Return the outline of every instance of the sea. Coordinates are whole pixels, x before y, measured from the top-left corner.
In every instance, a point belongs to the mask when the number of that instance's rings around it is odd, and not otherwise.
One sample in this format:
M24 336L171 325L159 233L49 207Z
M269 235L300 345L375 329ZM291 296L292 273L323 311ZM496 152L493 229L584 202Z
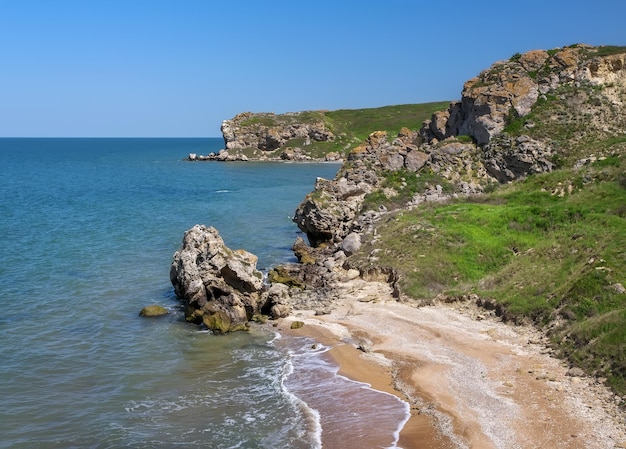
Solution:
M340 165L325 163L236 162L185 162L188 153L206 154L224 147L221 138L157 139L1 138L0 143L0 448L371 448L372 434L389 436L381 447L397 447L398 431L407 418L408 404L392 396L341 376L327 353L329 348L307 339L281 335L268 327L252 327L251 331L219 336L186 321L168 277L173 254L180 246L184 232L196 224L216 226L228 247L245 249L259 256L258 268L266 273L275 264L295 260L290 247L299 233L291 218L299 202L312 190L316 177L333 178ZM158 320L139 317L140 308L159 303L171 312Z

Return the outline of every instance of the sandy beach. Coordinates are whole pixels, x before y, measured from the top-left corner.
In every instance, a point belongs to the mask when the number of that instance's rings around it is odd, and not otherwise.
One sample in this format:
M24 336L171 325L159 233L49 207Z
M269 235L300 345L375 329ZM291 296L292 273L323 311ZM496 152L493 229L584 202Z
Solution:
M297 311L277 325L282 331L311 337L332 347L330 354L340 367L340 373L352 379L368 383L375 389L394 394L411 404L411 417L402 430L398 446L405 449L422 448L521 448L548 448L589 449L626 448L626 421L616 405L618 399L597 380L573 375L564 362L556 359L542 342L542 335L533 328L504 324L487 312L467 303L443 304L418 308L392 299L388 285L357 280L346 285L344 294L337 298L336 307L330 314L317 316L313 311ZM306 326L289 332L289 324L295 320L303 321ZM325 441L324 448L333 449L332 442Z

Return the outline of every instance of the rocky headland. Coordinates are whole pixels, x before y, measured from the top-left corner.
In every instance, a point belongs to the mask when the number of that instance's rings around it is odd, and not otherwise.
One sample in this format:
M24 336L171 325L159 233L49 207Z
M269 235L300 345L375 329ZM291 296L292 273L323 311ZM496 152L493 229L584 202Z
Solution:
M216 153L211 153L205 156L194 154L188 156L189 161L231 161L270 160L309 161L314 159L301 148L316 142L331 142L335 139L335 135L328 127L323 111L307 111L282 114L245 112L237 115L231 119L223 121L221 127L225 148ZM338 155L331 153L324 156L324 160L338 160Z
M318 178L312 191L297 208L293 220L305 235L292 245L299 262L273 267L266 279L255 269L256 257L244 251L226 249L215 229L197 226L185 234L182 249L175 254L170 277L178 295L187 305L187 319L220 333L244 329L249 321L299 316L305 322L329 329L338 341L353 341L364 355L376 353L394 367L397 391L414 406L415 416L429 409L439 428L449 427L449 447L533 447L532 443L566 447L621 447L626 438L617 405L624 403L621 395L602 390L604 399L594 421L609 415L612 423L595 442L590 426L584 437L571 430L567 443L558 442L558 421L566 417L547 412L539 414L552 426L544 436L521 442L525 424L517 418L507 421L516 425L506 436L497 436L498 426L493 427L493 398L516 404L528 412L534 407L546 407L552 397L565 402L567 390L580 391L571 383L551 384L557 380L586 374L588 388L603 389L606 373L619 373L624 367L618 360L582 363L572 333L566 322L579 315L569 299L581 289L579 282L546 295L545 302L555 300L555 312L524 316L507 302L474 292L488 290L483 282L480 289L458 282L449 290L438 284L431 288L432 296L407 293L407 280L419 266L398 262L406 256L390 253L383 225L401 221L404 213L468 198L475 202L492 191L535 175L563 172L547 194L559 199L606 181L625 184L622 165L626 147L626 48L574 46L559 49L532 51L498 62L464 84L461 97L414 129L403 127L395 134L381 130L331 156L345 161L334 180ZM542 359L516 359L517 366L540 381L545 404L525 403L524 388L540 388L511 371L503 381L497 359L489 360L464 346L452 329L419 322L414 306L455 308L464 317L531 324L544 355L558 355L567 360L565 368L546 374L534 366L549 363ZM298 140L302 145L337 140L321 112L292 114L278 127L273 115L244 113L222 124L227 157L267 159L269 152L285 160L303 152L283 146ZM623 273L606 267L606 261L596 255L580 263L586 273L605 276L599 288L614 303L624 302ZM463 376L459 369L477 380L477 386L493 393L492 399L459 393L457 406L444 392L445 385L432 381L428 391L428 377L448 372L448 382L461 382ZM390 330L414 318L414 326L404 331L438 336L431 346L412 352L394 350ZM432 354L443 346L456 353L450 366ZM432 224L421 222L409 225L411 232L434 233ZM590 421L583 415L570 417L569 425L587 429ZM357 313L374 314L381 320L347 318ZM393 322L380 318L392 300ZM474 429L461 429L464 416L472 416ZM466 320L447 311L439 318L447 320ZM510 387L510 395L494 387L493 381ZM618 205L606 213L624 219ZM566 373L577 361L585 370ZM440 338L445 331L456 350ZM489 334L492 330L478 326L473 331ZM511 245L511 256L521 254L519 247ZM510 220L508 227L528 226ZM432 248L424 248L422 257L427 259ZM553 248L555 258L568 258ZM503 346L485 351L511 351ZM523 253L535 258L533 247ZM416 375L402 374L405 367ZM572 254L580 254L578 249L567 249ZM571 241L584 238L576 233ZM573 212L571 220L582 219ZM564 347L555 349L555 340Z

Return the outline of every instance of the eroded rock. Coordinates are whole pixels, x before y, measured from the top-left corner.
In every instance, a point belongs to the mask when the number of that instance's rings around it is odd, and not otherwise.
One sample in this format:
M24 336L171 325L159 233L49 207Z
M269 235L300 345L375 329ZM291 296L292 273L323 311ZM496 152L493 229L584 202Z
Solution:
M436 142L452 136L465 135L471 136L479 146L485 145L504 130L508 121L528 115L542 93L546 94L565 84L574 85L587 82L597 85L610 85L617 82L624 83L625 76L626 54L615 54L606 56L586 57L587 46L579 46L574 48L568 47L550 53L543 50L535 50L513 57L509 60L497 62L474 78L465 83L460 101L451 103L448 110L436 112L420 129L420 134L426 142Z
M170 272L170 278L176 293L186 304L186 319L196 323L203 323L210 329L218 333L223 333L243 329L254 314L260 314L267 298L263 293L263 277L261 272L256 269L257 256L243 250L232 250L226 246L215 228L201 225L196 225L185 233L181 249L175 253Z
M283 114L263 113L253 113L248 112L239 114L233 118L222 123L221 129L227 150L239 150L247 148L253 148L265 151L273 151L284 146L292 139L302 139L306 143L312 141L328 141L334 139L334 134L326 128L322 114L318 118L314 112L300 112ZM287 159L295 154L292 150L284 155Z

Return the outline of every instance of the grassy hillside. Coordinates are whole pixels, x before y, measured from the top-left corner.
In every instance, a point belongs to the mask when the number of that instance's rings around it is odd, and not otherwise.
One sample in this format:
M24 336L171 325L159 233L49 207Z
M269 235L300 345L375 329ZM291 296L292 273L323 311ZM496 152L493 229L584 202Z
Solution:
M622 153L577 170L565 169L542 175L531 176L521 181L503 186L491 193L445 204L428 204L416 209L399 211L377 229L377 240L364 245L359 264L368 265L366 256L378 248L376 265L392 266L400 270L402 291L411 298L427 300L441 293L452 295L474 293L486 299L509 320L517 322L532 322L549 331L554 347L573 364L592 374L607 378L611 386L622 394L626 394L626 297L619 285L626 286L626 165Z
M303 148L306 154L314 158L323 158L328 152L334 152L345 155L364 140L374 131L385 131L395 136L403 126L413 130L418 130L424 121L430 118L435 111L446 109L449 105L449 101L431 103L398 105L375 108L338 110L334 111L308 111L297 114L253 115L241 125L250 126L259 125L271 127L295 123L313 123L323 121L326 128L330 130L336 136L335 140L328 142L320 142L312 141L310 145L304 145L304 139L293 139L289 141L282 147L272 152L263 152L268 157L278 157L284 148L293 147ZM240 151L250 157L255 157L254 149L248 149Z
M431 118L432 112L448 109L450 101L430 103L399 105L368 109L340 110L326 112L327 124L339 138L346 142L354 141L359 143L366 139L373 131L386 131L394 137L403 126L413 130L419 129L424 121Z

